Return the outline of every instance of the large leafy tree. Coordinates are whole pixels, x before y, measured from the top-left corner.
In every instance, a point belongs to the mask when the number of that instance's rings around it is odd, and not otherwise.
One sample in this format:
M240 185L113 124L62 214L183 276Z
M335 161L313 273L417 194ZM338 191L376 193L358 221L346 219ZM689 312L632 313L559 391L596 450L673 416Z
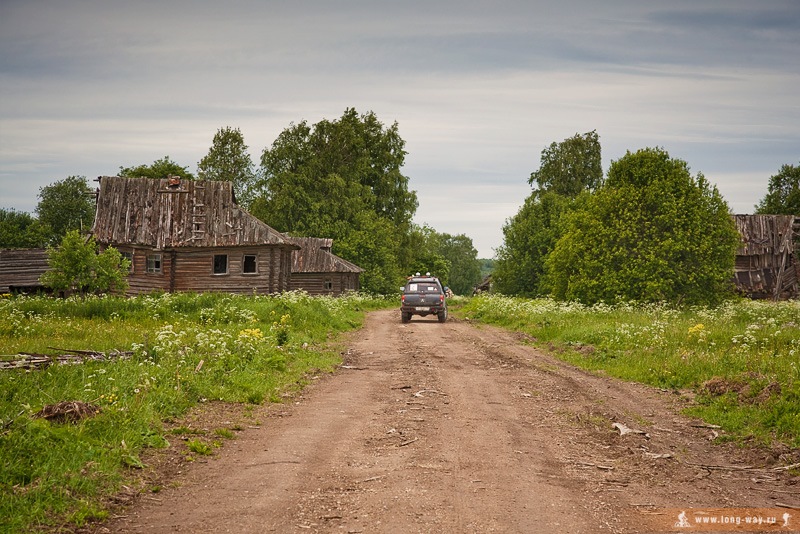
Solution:
M574 197L586 190L593 191L601 185L603 176L601 157L601 148L597 131L592 131L582 134L577 134L559 143L554 142L542 151L541 156L540 168L532 173L529 179L531 185L536 184L541 191L551 191L558 194Z
M443 233L440 237L438 248L439 252L450 264L449 276L446 281L452 291L458 295L468 295L480 281L480 263L477 257L477 251L474 246L471 238L463 234L454 235Z
M25 212L18 212L14 210L0 209L0 248L40 248L46 245L48 238L48 229L40 223L38 219Z
M787 164L782 166L780 170L777 174L770 177L768 188L768 192L756 207L756 212L762 214L785 215L800 215L800 164L796 165L791 165Z
M382 292L396 291L401 275L413 255L409 250L411 221L417 206L416 194L408 189L408 178L401 173L406 151L396 123L387 129L372 112L360 115L351 107L336 121L323 120L311 127L304 121L285 129L262 155L259 191L250 206L251 213L281 231L301 236L329 237L334 239L334 252L370 271L364 275L364 289Z
M672 158L661 148L646 148L626 155L611 164L605 184L569 215L566 229L547 259L548 276L556 298L579 300L586 303L611 302L618 300L655 301L696 304L715 304L730 295L735 252L739 238L727 205L717 190L700 174L692 176L685 161Z
M480 281L480 262L477 258L477 253L471 238L463 234L453 235L446 233L440 233L428 225L419 226L414 225L411 236L412 247L414 251L414 259L407 274L428 272L437 277L456 294L469 294Z
M241 131L237 128L226 127L218 130L213 139L211 148L208 153L198 164L198 178L204 180L228 181L232 182L235 195L238 203L244 207L248 207L251 201L256 178L255 166L249 154Z
M413 225L410 237L410 244L414 252L412 260L405 274L410 275L417 273L424 274L428 273L439 278L443 285L449 285L452 264L443 254L441 247L444 237L428 224L420 226Z
M515 216L506 221L503 227L504 243L497 251L497 259L493 276L494 290L506 294L534 296L547 292L545 261L561 234L562 227L560 223L562 216L573 208L578 197L584 193L593 191L602 184L601 147L596 130L581 135L577 134L559 143L553 143L542 151L539 168L530 175L529 183L536 187Z
M352 228L339 239L334 240L333 252L338 255L355 263L365 270L361 277L361 287L367 291L388 294L397 291L404 272L396 260L400 255L400 243L393 238L395 229L391 223L370 211L364 211L355 215Z
M124 291L127 287L127 273L130 266L129 260L123 258L120 252L111 246L98 255L94 238L84 239L77 230L67 232L62 240L60 246L48 248L48 261L49 269L40 277L43 285L66 295L77 294L116 292Z
M176 176L183 179L194 180L194 175L188 171L188 166L181 166L177 163L171 160L169 156L164 156L163 158L155 160L151 165L142 164L137 166L127 167L120 167L119 176L130 177L134 178L143 177L158 179L164 179L170 176Z
M504 294L532 297L547 293L545 260L554 247L561 234L562 227L561 222L562 215L568 212L575 204L575 199L549 191L544 192L534 191L525 201L518 213L508 220L503 227L504 241L502 246L498 249L493 276L494 290Z
M84 176L71 176L65 179L41 188L38 196L39 200L36 209L39 222L48 229L47 234L47 241L51 244L58 243L70 230L88 231L93 222L95 213L94 192L89 186Z

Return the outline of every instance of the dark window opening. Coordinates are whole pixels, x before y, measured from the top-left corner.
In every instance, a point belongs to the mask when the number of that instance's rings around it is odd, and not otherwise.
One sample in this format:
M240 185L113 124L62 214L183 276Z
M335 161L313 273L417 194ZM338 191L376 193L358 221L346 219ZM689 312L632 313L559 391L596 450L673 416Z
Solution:
M213 274L228 274L228 255L214 255L213 264Z
M324 289L327 291L332 291L333 289L333 284L331 280L325 280L324 283Z
M245 255L243 261L243 265L242 269L243 273L247 273L251 274L253 273L257 273L257 255Z
M153 254L147 256L146 261L146 273L162 273L162 258L161 254Z

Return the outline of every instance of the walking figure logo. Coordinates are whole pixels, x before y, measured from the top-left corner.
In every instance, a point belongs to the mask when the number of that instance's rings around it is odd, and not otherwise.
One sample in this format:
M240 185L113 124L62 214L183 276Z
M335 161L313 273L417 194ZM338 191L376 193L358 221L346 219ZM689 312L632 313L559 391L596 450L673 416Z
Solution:
M688 519L685 511L682 511L678 517L678 521L674 525L675 528L691 528L692 526Z
M788 528L789 526L789 520L792 516L787 512L788 513L784 513L782 517L784 522L781 528Z

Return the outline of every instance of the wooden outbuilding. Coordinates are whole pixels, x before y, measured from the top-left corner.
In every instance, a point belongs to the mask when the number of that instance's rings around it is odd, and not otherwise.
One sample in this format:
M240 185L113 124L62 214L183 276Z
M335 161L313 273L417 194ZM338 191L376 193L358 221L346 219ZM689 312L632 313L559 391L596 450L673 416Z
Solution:
M39 280L40 276L49 269L47 249L37 248L35 249L0 249L0 293L26 293L35 292L43 289Z
M735 282L738 289L741 293L752 298L786 299L800 297L800 263L797 256L797 242L800 235L800 217L789 215L735 215L734 217L741 239L740 245L736 253Z
M160 290L167 292L190 291L215 291L248 294L267 294L290 289L292 252L299 248L292 240L245 211L236 204L231 183L222 181L194 181L177 178L159 179L103 176L98 178L99 184L96 215L92 232L100 247L115 247L132 262L128 294L137 294Z
M348 291L357 291L360 287L360 274L364 269L332 253L333 240L325 238L302 237L292 239L300 248L292 253L292 261L290 289L302 289L312 295L339 295Z

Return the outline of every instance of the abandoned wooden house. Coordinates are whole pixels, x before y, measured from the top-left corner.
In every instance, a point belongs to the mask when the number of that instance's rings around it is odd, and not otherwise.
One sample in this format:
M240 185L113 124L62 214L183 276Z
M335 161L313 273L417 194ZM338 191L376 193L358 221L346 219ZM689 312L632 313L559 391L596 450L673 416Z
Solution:
M363 269L348 261L335 255L331 252L333 240L322 238L305 237L292 239L301 248L292 252L292 261L290 289L302 289L313 295L329 294L334 295L339 295L347 291L357 291L360 287L360 274Z
M130 295L158 290L169 292L186 291L215 291L248 294L263 294L279 292L290 289L292 251L299 248L292 240L243 210L236 204L231 182L182 180L178 178L158 179L103 176L99 178L97 210L92 232L100 247L114 246L133 263L128 278Z
M47 250L42 248L35 249L0 249L0 293L26 293L38 291L42 289L39 279L42 274L48 270L48 257Z
M735 282L739 292L752 298L788 299L800 297L800 263L798 259L796 245L800 232L800 217L789 215L735 215L734 217L741 239L740 245L736 253L735 274Z

